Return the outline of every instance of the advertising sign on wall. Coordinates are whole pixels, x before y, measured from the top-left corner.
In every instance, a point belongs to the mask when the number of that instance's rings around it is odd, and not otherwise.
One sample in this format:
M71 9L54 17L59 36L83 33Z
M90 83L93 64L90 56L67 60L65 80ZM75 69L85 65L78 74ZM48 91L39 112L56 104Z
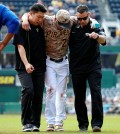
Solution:
M15 85L15 75L0 75L0 85Z

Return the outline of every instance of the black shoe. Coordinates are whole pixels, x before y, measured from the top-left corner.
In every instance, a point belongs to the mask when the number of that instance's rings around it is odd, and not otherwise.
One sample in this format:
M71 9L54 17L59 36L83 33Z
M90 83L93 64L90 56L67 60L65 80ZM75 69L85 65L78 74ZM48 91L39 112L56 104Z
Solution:
M81 132L86 132L87 130L87 128L85 127L83 127L81 128L80 129Z
M27 124L23 126L22 129L23 132L31 132L32 130L32 125L31 124Z
M97 126L94 126L93 128L93 132L101 132L101 128Z
M39 128L37 126L33 126L32 129L33 132L39 132Z

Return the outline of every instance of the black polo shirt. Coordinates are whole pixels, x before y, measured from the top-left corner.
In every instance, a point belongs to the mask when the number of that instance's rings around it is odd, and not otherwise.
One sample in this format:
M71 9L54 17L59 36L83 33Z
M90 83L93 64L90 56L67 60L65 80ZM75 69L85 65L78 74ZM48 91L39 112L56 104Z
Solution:
M87 25L82 28L79 24L73 25L72 29L71 30L70 40L69 44L70 56L70 70L71 74L73 74L86 73L91 71L95 69L101 68L100 47L99 49L100 44L94 39L90 39L87 35L86 37L85 33L90 33L94 31L95 32L101 35L105 35L104 30L103 28L91 29L91 22L89 21L88 25ZM105 43L101 45L106 45L106 43Z
M46 68L46 59L45 42L44 33L43 29L39 26L35 26L31 24L30 23L31 30L29 31L25 31L24 28L23 30L21 25L20 25L18 33L14 36L13 44L15 45L16 62L16 70L24 70L25 68L25 67L22 61L21 60L18 50L17 45L19 44L23 45L23 46L25 49L27 58L29 62L30 63L34 66L35 70L37 70L35 69L42 71L40 72L45 72Z

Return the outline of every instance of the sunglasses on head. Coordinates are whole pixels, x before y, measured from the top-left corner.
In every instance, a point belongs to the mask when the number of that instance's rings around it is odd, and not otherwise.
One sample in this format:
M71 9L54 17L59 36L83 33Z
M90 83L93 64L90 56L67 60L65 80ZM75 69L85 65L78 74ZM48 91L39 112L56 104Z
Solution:
M87 16L82 18L76 18L80 21L85 20L89 17Z

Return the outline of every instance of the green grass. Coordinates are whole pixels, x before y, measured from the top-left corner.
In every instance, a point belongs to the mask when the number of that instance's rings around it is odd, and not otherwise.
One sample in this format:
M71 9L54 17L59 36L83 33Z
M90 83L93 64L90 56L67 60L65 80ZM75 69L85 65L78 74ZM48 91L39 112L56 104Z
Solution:
M0 115L0 134L24 134L25 132L21 132L21 126L22 128L20 119L21 118L20 115ZM26 132L28 134L39 134L37 133L47 134L49 133L56 134L60 133L65 134L82 134L82 132L81 132L79 131L77 122L76 117L75 115L67 115L67 119L64 122L64 130L66 131L62 132L46 132L46 127L47 127L44 115L42 115L41 126L40 130L42 131L38 132ZM102 132L99 134L120 134L120 115L106 115L104 118L104 123L102 128ZM89 127L88 132L86 132L87 134L93 134L90 124ZM84 134L85 132L83 132Z

